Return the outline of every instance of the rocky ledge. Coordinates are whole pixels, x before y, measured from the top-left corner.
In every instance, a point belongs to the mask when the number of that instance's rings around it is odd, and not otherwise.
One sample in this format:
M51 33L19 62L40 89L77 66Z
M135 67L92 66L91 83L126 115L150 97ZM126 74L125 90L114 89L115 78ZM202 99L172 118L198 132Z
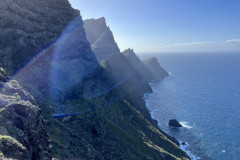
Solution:
M45 127L40 108L35 105L35 101L33 97L20 86L17 81L13 80L7 83L4 83L0 93L0 155L0 159L8 159L28 160L32 159L37 160L51 160L51 153L49 145L49 141L47 131Z

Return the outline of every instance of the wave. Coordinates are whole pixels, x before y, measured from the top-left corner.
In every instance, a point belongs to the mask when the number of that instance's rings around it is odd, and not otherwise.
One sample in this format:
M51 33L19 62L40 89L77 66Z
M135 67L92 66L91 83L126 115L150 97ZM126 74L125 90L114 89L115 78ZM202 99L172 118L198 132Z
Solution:
M180 121L180 124L184 127L188 129L194 128L192 126L188 125L190 123L185 121Z
M151 86L153 91L154 92L149 93L149 92L144 94L143 98L145 101L146 106L150 114L152 119L157 120L158 124L158 126L162 129L160 130L162 130L167 133L167 131L166 131L162 128L161 128L161 124L159 120L156 117L154 113L158 110L156 109L151 110L150 107L151 103L155 103L158 101L151 100L149 99L149 95L154 95L159 93L159 90L158 90ZM188 154L188 155L191 159L192 160L200 160L201 158L194 155L187 149L189 146L188 142L179 141L180 145L179 147ZM184 121L180 121L180 124L185 128L189 129L194 128L187 123L189 122ZM152 85L155 83L150 83L150 85ZM166 123L166 127L168 125L167 121Z
M180 148L188 154L191 159L192 160L199 160L202 158L198 157L197 157L194 155L188 150L187 149L189 146L188 142L179 141L180 144Z

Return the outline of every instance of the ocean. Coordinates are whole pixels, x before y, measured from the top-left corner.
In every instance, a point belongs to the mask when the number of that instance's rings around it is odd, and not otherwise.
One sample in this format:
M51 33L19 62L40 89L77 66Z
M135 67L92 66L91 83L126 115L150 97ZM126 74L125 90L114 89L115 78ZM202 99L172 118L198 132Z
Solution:
M142 54L138 56L142 59L145 59L154 56L158 57L159 63L171 74L163 80L150 82L153 92L145 95L144 99L151 114L154 119L158 120L160 128L181 142L187 142L187 145L181 146L195 159L201 159L205 160L209 159L216 160L240 160L240 54L232 53L191 53L187 54L175 53L176 54L171 53L167 54ZM169 127L168 124L169 119L172 119L175 118L185 127L179 129Z

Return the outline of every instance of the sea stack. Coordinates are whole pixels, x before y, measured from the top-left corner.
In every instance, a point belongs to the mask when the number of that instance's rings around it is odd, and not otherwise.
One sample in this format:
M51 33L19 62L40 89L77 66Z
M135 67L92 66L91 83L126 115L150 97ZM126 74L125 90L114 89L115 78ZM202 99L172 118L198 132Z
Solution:
M176 119L172 119L170 120L169 121L169 126L176 127L182 127L182 126Z

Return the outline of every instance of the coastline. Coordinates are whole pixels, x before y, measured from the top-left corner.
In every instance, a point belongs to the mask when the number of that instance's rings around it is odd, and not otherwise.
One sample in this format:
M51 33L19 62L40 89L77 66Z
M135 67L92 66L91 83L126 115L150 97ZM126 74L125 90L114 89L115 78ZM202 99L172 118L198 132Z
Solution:
M148 110L150 114L152 119L157 121L158 123L158 127L164 132L169 135L169 133L165 130L160 127L161 125L160 121L155 117L153 113L154 113L154 110L151 110L149 107L150 105L146 97L147 95L155 93L158 93L158 91L157 91L153 88L152 88L151 84L153 84L157 81L159 80L157 79L150 81L149 84L151 86L152 90L152 92L146 92L143 97L143 98L145 102L146 107ZM177 138L177 142L178 141L180 145L179 146L180 149L187 153L187 154L191 159L192 160L200 160L201 158L191 153L191 151L186 148L190 148L191 147L188 142L179 140ZM185 145L181 144L184 142L185 142ZM186 128L188 128L184 126L184 125L182 126Z
M186 149L191 146L188 144L189 143L184 141L185 145L182 145L183 141L179 141L180 145L179 147L188 154L189 157L193 160L200 160L201 158L196 156L193 154L188 150Z

